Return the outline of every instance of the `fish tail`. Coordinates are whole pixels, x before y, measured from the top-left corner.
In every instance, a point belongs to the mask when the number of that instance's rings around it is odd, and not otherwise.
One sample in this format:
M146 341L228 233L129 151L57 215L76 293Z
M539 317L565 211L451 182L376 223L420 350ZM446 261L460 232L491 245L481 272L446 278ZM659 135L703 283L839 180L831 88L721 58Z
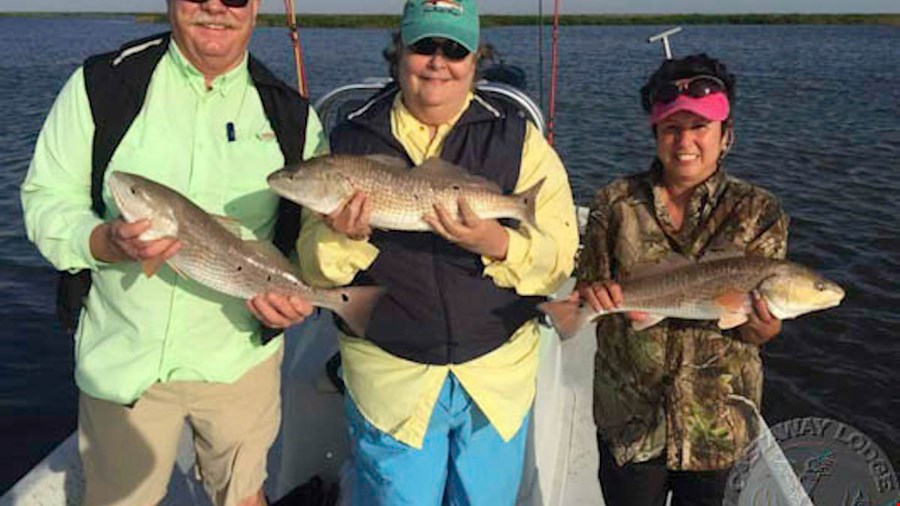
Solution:
M573 337L587 325L588 325L595 315L588 307L576 301L564 300L541 303L537 306L540 311L549 316L555 329L562 340L567 340Z
M361 286L357 287L349 287L340 289L342 303L331 309L346 323L356 336L364 337L367 325L373 310L378 300L384 292L382 288L374 286Z
M536 207L537 195L546 181L546 177L542 178L536 183L521 193L515 194L515 198L521 203L525 210L523 218L529 225L538 230L540 230L536 221Z

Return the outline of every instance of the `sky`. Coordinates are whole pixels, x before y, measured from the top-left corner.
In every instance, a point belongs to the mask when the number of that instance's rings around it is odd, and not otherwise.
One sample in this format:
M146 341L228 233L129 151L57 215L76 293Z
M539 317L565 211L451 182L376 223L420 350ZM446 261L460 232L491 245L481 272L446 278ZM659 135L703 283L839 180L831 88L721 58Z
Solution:
M896 0L560 0L560 11L565 14L590 13L638 13L642 14L663 13L900 13L900 1ZM161 12L165 10L165 0L0 0L0 12L29 11L72 11ZM297 13L400 13L404 0L295 0ZM483 0L479 2L481 13L496 14L537 14L539 1L543 1L545 13L552 13L553 0ZM283 0L263 0L263 12L283 12Z

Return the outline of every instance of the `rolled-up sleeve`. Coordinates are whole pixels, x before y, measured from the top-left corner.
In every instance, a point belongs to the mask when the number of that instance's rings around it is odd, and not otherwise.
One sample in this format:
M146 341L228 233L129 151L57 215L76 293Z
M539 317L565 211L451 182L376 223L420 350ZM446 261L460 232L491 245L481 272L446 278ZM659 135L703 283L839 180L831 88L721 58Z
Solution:
M378 255L378 249L366 240L361 241L353 240L328 228L317 213L304 209L301 230L297 243L301 276L305 282L313 286L322 287L342 286L351 282L358 271L367 269Z
M37 247L43 256L59 270L75 270L98 267L99 262L91 255L89 243L91 232L102 220L91 210L91 156L94 125L85 88L82 69L80 67L70 78L58 96L40 132L30 166L21 188L21 199L27 236Z
M566 171L557 154L534 126L529 123L526 132L519 179L515 189L515 193L521 193L544 179L544 183L538 195L536 203L536 219L538 230L523 222L517 230L509 229L509 244L506 258L500 262L483 256L484 274L491 277L498 286L512 288L521 295L549 295L559 288L571 274L578 245L578 229L573 198Z

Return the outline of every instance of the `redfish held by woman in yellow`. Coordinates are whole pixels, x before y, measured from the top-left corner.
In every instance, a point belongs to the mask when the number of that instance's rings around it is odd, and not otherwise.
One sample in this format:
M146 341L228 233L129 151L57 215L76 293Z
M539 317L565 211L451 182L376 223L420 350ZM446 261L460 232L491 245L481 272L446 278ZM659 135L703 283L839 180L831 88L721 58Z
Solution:
M468 172L462 168L437 158L430 158L420 165L410 168L404 160L387 155L327 155L310 159L277 171L269 176L268 183L274 192L320 214L329 214L351 198L357 190L363 192L372 204L370 223L375 228L405 231L431 231L432 227L421 217L434 213L435 204L442 204L454 218L459 219L459 200L464 199L480 219L513 218L535 227L535 203L544 179L519 194L505 196L496 183Z
M355 332L362 336L374 305L382 291L376 287L351 287L335 289L317 289L304 284L296 273L294 266L269 243L241 240L234 220L212 216L175 190L135 174L116 171L109 176L108 185L117 206L125 219L130 222L146 219L152 224L141 236L142 241L174 236L182 243L182 248L166 262L179 273L221 293L246 299L261 293L275 292L287 295L297 294L314 305L335 311ZM159 266L144 266L145 273L151 275Z
M568 339L576 334L593 320L607 314L623 312L647 312L646 319L632 321L636 331L648 328L667 318L676 318L696 320L718 320L719 327L725 329L736 327L746 322L753 311L752 295L754 291L765 300L772 315L779 319L790 319L814 311L825 309L839 305L845 294L841 287L802 265L782 260L775 260L757 256L729 256L693 263L687 261L667 262L667 266L654 268L621 281L622 301L616 309L596 311L588 304L570 299L548 302L539 305L539 309L549 316L561 338Z

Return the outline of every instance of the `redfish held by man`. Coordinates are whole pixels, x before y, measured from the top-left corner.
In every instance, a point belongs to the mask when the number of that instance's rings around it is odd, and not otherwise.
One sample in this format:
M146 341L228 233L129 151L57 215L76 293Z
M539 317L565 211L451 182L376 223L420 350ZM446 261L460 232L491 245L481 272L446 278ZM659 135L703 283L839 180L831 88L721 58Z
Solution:
M364 335L366 323L382 290L377 287L351 287L335 289L317 289L304 284L296 273L294 266L267 241L245 241L240 239L239 223L235 219L212 216L175 190L138 175L114 170L108 178L109 189L124 219L130 222L148 219L152 226L141 235L141 240L152 240L167 237L177 238L182 244L181 249L166 262L179 273L199 283L224 294L247 299L261 293L271 292L302 297L314 305L335 311L357 335ZM159 266L144 264L145 273L151 276Z
M535 207L537 196L544 182L543 178L521 193L505 196L497 184L483 177L471 174L462 168L437 158L431 158L419 165L411 168L401 159L385 155L326 155L313 158L277 171L269 176L268 183L275 193L318 213L329 214L349 200L356 191L362 191L371 203L372 209L370 224L376 228L405 231L430 231L431 227L421 217L434 213L434 204L440 204L459 220L458 199L464 199L480 219L513 218L537 228L535 221Z
M635 311L648 313L646 320L631 322L634 329L639 331L652 326L667 318L676 318L698 320L717 320L720 328L726 329L736 327L746 322L753 311L752 294L755 290L766 302L770 313L778 319L790 319L814 311L826 309L839 305L845 294L841 287L802 265L782 260L777 260L756 256L730 256L695 263L682 261L652 268L620 282L623 300L619 307L610 311L596 311L584 301L560 300L539 304L539 309L549 316L561 339L569 339L595 319L606 314Z

